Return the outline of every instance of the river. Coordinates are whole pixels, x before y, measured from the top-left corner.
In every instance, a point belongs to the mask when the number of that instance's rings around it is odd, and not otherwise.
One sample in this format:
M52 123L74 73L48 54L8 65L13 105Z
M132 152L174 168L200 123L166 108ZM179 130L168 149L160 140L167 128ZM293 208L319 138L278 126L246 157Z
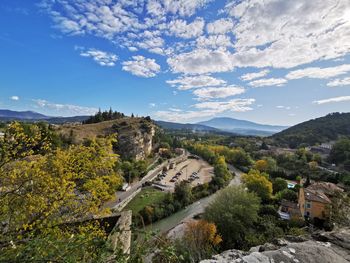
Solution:
M216 193L215 193L207 197L201 199L188 206L180 211L175 213L168 217L158 221L153 224L146 226L145 230L158 231L161 233L165 233L169 231L179 225L189 220L195 216L204 212L205 207L214 199ZM230 171L235 173L235 177L231 181L228 186L235 185L239 185L241 182L240 177L241 179L242 172L230 165L228 165Z

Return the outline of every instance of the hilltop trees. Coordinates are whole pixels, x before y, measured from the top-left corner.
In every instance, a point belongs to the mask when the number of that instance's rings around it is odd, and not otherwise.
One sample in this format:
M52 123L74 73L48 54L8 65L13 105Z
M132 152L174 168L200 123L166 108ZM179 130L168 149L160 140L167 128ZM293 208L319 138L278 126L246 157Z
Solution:
M94 115L87 119L88 120L83 121L83 124L99 123L100 122L117 119L124 118L125 116L124 114L120 112L114 111L110 108L110 110L101 112L101 109Z

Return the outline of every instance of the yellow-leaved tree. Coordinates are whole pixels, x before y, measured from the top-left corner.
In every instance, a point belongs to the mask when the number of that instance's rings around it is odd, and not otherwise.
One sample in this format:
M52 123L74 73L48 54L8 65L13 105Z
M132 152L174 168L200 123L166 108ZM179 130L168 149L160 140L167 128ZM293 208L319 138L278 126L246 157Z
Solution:
M69 223L103 213L109 212L101 209L102 204L106 201L111 199L122 181L114 169L118 156L112 153L112 144L115 139L114 137L93 140L88 145L72 145L67 149L50 150L50 141L36 134L29 134L18 122L9 126L1 143L0 192L0 249L0 261L11 259L19 262L30 261L60 261L71 262L91 260L99 255L98 244L103 247L104 233L93 223L70 228ZM35 132L36 128L34 124L32 128Z
M250 170L248 174L244 174L242 177L242 180L245 185L248 189L249 191L254 192L264 201L266 201L270 199L272 195L272 183L268 180L269 175L265 173L261 173L260 171L252 169L253 170Z

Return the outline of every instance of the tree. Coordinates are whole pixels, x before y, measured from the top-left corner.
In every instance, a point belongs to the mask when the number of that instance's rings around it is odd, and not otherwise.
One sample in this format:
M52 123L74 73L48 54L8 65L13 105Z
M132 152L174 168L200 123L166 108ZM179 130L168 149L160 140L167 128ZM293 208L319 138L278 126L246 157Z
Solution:
M276 170L277 164L276 166L276 162L272 157L268 157L261 160L256 161L254 165L254 169L255 169L261 172L271 172Z
M273 192L274 194L281 191L285 189L287 189L288 185L287 181L285 179L278 177L276 178L272 181L273 187Z
M221 157L218 157L215 163L214 168L215 177L222 179L222 180L224 183L223 185L219 185L219 188L223 187L225 183L229 183L227 182L231 179L231 175L228 169L227 165L225 161L225 157L223 156L219 156Z
M258 218L258 213L260 206L260 200L255 193L249 192L242 187L234 186L230 186L218 192L215 198L206 208L204 214L204 219L209 222L213 222L217 227L219 233L223 240L223 244L225 248L237 248L241 247L246 235Z
M243 174L242 179L243 183L245 184L249 191L255 192L263 201L266 201L270 199L272 194L272 184L268 179L268 175L265 173L261 173L257 170L250 170L248 174Z
M217 234L217 229L215 225L204 220L200 220L196 221L191 221L187 223L185 228L183 237L181 240L181 246L183 250L189 254L189 260L192 262L198 262L203 259L209 258L215 251L216 247L222 242L221 236Z
M78 145L71 146L66 150L58 149L43 155L38 154L29 156L25 155L45 151L47 143L40 143L40 148L30 150L25 154L22 143L18 148L14 145L8 147L6 143L2 145L7 151L7 161L0 169L0 179L1 183L0 196L0 221L5 223L5 228L0 230L0 262L5 258L13 260L19 260L30 252L31 258L35 261L56 261L69 257L71 262L81 261L81 258L91 259L98 254L96 245L103 240L103 234L99 228L93 225L87 225L77 228L59 227L68 222L84 219L88 216L107 213L108 211L101 209L103 203L112 198L121 182L120 176L113 169L118 156L112 153L112 142L116 140L112 137L106 139L92 140L88 146ZM14 138L24 138L29 145L38 145L42 138L35 136L28 141L20 128L13 132ZM85 249L83 253L76 251L78 248Z
M22 124L18 122L12 122L7 128L4 133L4 137L0 141L0 167L9 162L18 159L33 155L40 154L44 154L49 152L52 148L51 137L45 126L40 125L36 124Z
M175 200L176 200L182 204L182 206L186 206L191 203L193 198L191 185L188 183L184 181L180 181L182 182L176 184L175 186L174 195Z
M317 170L318 166L318 163L316 161L312 161L308 163L309 167L310 170L313 171Z
M255 169L261 172L266 172L268 169L268 164L266 160L260 160L256 161L254 165L254 169Z
M334 144L332 148L329 156L329 160L333 163L338 164L344 163L350 161L350 139L346 138L341 138Z
M294 202L296 202L298 198L298 197L296 192L290 189L285 189L281 191L276 194L277 199L280 200L284 199L287 200Z

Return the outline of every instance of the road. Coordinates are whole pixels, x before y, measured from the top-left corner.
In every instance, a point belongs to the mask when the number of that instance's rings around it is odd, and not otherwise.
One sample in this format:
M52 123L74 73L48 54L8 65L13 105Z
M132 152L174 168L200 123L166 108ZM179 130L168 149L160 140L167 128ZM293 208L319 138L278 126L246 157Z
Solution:
M130 185L130 189L127 191L120 191L116 192L116 200L114 201L107 202L104 207L112 208L112 209L116 206L121 202L126 199L130 196L141 187L145 182L150 181L157 176L160 171L162 170L163 166L169 162L176 162L187 156L187 155L186 151L185 153L181 155L166 161L159 165L155 168L150 171L140 180Z
M183 227L184 223L189 221L195 216L204 212L205 207L215 198L216 194L216 193L207 197L201 199L190 205L184 209L172 215L153 224L146 227L146 230L160 231L162 234L169 231L168 236L171 237L178 236L183 231ZM241 185L241 177L243 173L231 165L228 165L229 171L235 173L235 177L230 181L229 186L236 185Z

